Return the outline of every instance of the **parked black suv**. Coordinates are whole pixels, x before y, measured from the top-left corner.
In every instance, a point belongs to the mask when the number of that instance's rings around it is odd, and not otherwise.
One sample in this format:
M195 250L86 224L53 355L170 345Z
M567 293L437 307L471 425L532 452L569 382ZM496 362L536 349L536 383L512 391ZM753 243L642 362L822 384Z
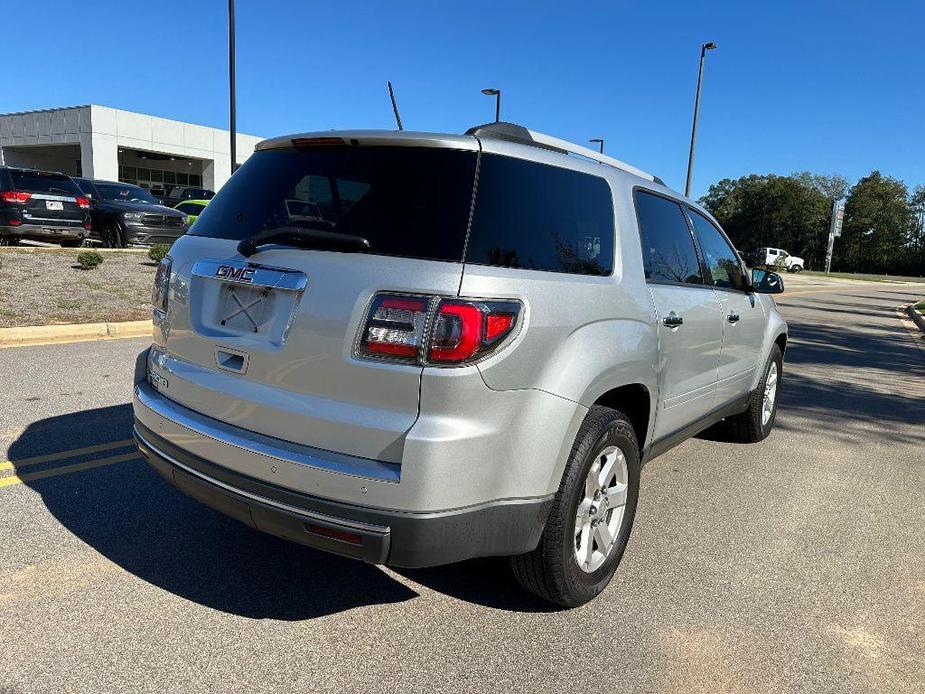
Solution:
M215 196L215 192L201 187L195 187L176 185L171 187L162 195L155 195L163 205L170 207L174 207L181 202L188 200L210 200Z
M90 231L89 202L71 178L61 173L11 167L0 167L0 245L16 245L22 239L56 242L65 247L75 247L81 244Z
M90 238L101 242L105 248L124 247L129 244L151 245L156 244L170 244L187 232L186 215L174 209L161 205L149 191L132 184L76 178L76 183L89 199L92 227Z

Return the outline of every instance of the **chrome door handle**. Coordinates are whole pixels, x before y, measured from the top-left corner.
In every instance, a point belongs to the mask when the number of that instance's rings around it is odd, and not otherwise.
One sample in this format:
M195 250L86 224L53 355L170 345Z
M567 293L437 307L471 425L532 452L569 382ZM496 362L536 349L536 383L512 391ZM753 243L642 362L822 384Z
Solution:
M729 313L727 316L727 320L731 323L735 323L739 321L740 317L738 313Z
M666 327L673 328L680 327L683 323L683 317L679 316L673 312L670 312L668 316L663 319L663 323Z

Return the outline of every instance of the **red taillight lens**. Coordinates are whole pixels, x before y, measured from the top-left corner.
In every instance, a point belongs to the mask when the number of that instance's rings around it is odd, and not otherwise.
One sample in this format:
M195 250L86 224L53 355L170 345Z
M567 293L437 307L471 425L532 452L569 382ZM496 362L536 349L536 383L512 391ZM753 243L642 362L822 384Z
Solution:
M5 191L0 193L0 199L1 199L7 202L20 203L26 203L31 197L31 193L15 191Z
M430 298L383 294L375 297L370 307L361 339L358 348L359 354L370 356L383 356L405 361L417 361L423 338Z
M76 204L82 209L89 209L90 205L89 199L82 197L76 197L75 200Z
M438 304L427 361L437 364L459 364L481 357L494 350L512 330L520 310L520 304L513 302L479 301L445 301Z
M432 362L448 362L459 363L473 356L481 345L483 333L483 313L477 306L464 302L455 302L445 301L440 303L435 321L428 358Z
M9 225L12 226L18 226L22 224L22 220L13 218L15 219L9 219Z

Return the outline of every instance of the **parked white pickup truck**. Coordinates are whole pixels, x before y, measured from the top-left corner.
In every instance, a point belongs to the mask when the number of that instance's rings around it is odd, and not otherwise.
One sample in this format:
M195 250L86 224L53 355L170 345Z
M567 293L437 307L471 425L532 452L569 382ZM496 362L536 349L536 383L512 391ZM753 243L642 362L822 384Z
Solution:
M753 254L752 265L764 265L771 266L776 265L784 268L789 272L799 272L803 270L805 264L803 258L790 255L787 251L775 248L766 247L757 249Z

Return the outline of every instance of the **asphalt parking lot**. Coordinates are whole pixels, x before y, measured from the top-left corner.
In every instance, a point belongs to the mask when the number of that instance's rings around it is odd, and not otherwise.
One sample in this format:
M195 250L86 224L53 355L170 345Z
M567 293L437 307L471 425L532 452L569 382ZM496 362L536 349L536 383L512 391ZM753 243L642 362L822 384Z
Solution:
M791 328L777 429L762 445L740 445L702 437L685 443L646 467L633 538L613 584L600 599L573 611L556 611L520 593L500 560L479 560L431 570L393 571L333 557L259 534L184 497L161 481L132 451L129 381L135 356L147 341L133 339L0 350L0 608L0 692L310 691L315 692L902 692L925 691L925 340L902 322L895 308L925 295L925 286L841 282L787 277L788 293L778 299Z

